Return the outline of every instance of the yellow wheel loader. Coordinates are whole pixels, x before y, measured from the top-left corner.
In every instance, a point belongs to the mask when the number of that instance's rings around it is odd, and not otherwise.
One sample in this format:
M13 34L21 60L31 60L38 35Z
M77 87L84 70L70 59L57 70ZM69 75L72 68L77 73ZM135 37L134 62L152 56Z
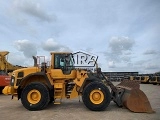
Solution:
M51 52L51 59L49 67L45 64L47 63L37 64L36 56L34 58L34 67L31 67L15 70L12 74L10 86L6 86L3 90L3 93L6 94L11 93L13 98L21 99L23 106L27 109L32 111L44 109L48 104L48 103L52 102L55 104L60 104L62 99L67 98L65 99L70 99L82 96L83 102L88 109L95 111L100 111L105 110L112 100L119 106L121 107L123 106L134 112L143 112L152 113L153 111L149 102L145 94L139 88L140 86L138 82L134 81L126 80L122 81L119 85L115 86L106 78L100 68L97 67L95 72L90 71L85 69L75 68L73 61L73 53ZM105 80L106 83L101 82ZM107 88L110 87L111 89Z

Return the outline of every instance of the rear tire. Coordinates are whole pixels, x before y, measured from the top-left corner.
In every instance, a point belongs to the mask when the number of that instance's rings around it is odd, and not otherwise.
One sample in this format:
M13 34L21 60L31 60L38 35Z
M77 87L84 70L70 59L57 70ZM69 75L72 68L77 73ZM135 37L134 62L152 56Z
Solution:
M21 96L21 101L24 107L29 110L33 111L40 110L44 109L48 104L50 100L48 88L43 84L39 82L35 82L28 84L23 90Z
M153 85L157 85L157 83L153 83Z
M111 95L109 90L103 83L99 82L92 82L90 83L84 88L82 96L82 99L84 103L87 108L93 111L100 111L105 110L105 109L110 103L111 99Z

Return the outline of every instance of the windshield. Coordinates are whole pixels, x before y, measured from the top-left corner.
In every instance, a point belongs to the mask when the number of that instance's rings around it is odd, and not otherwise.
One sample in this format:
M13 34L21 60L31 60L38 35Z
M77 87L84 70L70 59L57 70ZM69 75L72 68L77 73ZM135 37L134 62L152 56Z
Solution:
M65 56L65 59L66 67L74 68L74 64L72 54L68 54L70 55Z
M68 71L69 69L69 71L73 69L74 68L74 64L72 56L72 54L55 54L55 59L54 63L55 61L54 65L55 67L53 68L58 69L62 69L64 71Z

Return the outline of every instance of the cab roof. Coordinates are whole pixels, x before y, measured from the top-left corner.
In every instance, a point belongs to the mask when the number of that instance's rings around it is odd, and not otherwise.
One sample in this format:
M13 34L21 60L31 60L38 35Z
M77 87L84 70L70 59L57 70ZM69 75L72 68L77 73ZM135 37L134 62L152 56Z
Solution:
M50 54L73 54L70 52L50 52Z

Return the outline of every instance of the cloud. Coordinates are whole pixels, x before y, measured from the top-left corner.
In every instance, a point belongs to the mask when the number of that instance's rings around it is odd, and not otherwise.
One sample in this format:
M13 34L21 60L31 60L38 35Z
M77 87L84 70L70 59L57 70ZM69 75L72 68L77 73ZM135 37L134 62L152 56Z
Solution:
M14 10L16 9L17 11L15 12L20 12L20 13L22 12L30 16L32 16L41 20L44 21L50 22L56 19L55 15L51 14L53 15L51 15L41 7L43 6L38 2L40 1L26 0L28 1L24 0L14 0L13 6L14 4Z
M111 68L115 68L115 64L114 61L109 61L108 63L108 67Z
M142 54L147 55L156 54L158 53L154 50L147 50Z
M109 43L108 47L107 52L104 52L105 56L106 56L107 60L117 62L122 62L120 61L126 62L130 62L132 49L135 43L135 41L127 37L112 37L109 42Z
M34 64L34 62L32 58L31 57L29 58L25 58L27 57L23 56L23 53L15 52L10 52L8 56L8 62L12 64L12 65L16 65L26 67L33 66Z
M130 56L127 56L125 55L121 57L122 61L126 62L130 62L131 60Z
M16 49L22 52L23 52L24 56L28 58L28 57L31 58L31 57L36 55L37 53L37 49L36 44L28 40L16 40L18 41L14 41L14 45Z
M121 54L126 51L130 51L134 44L134 40L132 40L127 37L112 37L109 42L109 46L111 50L111 52L118 55Z
M76 50L82 49L86 51L94 53L98 53L99 59L105 71L109 70L107 67L114 71L146 71L144 70L152 71L156 71L156 69L145 69L149 67L149 63L159 64L159 54L160 34L157 32L160 31L160 15L158 11L160 11L160 1L153 1L149 0L145 2L145 0L139 1L110 1L102 0L101 2L89 0L85 1L67 1L51 0L47 1L39 0L15 0L11 1L1 0L0 15L0 33L1 31L0 38L5 42L1 42L1 49L6 49L9 51L16 52L14 48L10 45L13 40L18 40L17 38L24 40L26 37L29 40L34 40L38 47L36 49L40 47L41 51L37 50L37 54L43 55L48 53L48 51L64 51L70 49ZM19 43L16 47L20 52L22 57L24 52L26 56L25 50L18 48ZM136 63L137 61L142 61L138 66ZM51 37L56 39L50 40L46 40ZM131 68L130 64L134 64ZM144 60L150 60L152 61L143 61ZM122 36L128 36L126 37L120 37ZM102 51L105 51L103 55ZM115 67L113 69L110 67Z
M157 67L159 66L154 63L150 63L146 65L145 68L146 69L150 69L148 70L152 69L156 69L160 68L160 67Z
M143 65L149 60L146 60L142 59L144 60L139 60L134 62L134 65L139 66L139 65Z
M57 41L52 38L50 38L46 41L44 43L43 41L41 45L43 49L43 50L51 52L49 51L55 51L60 52L65 51L63 52L68 52L72 51L69 47L59 44Z
M135 68L138 72L143 73L152 73L156 72L160 70L160 66L157 64L159 64L157 60L155 60L160 58L153 58L155 59L150 58L146 58L146 55L145 58L141 58L141 60L135 61L133 65L133 69L135 70Z
M17 53L10 52L8 56L8 62L12 64L13 65L17 65L21 66L19 65L24 66L24 63L21 61L25 61L25 57L21 54L16 52Z

